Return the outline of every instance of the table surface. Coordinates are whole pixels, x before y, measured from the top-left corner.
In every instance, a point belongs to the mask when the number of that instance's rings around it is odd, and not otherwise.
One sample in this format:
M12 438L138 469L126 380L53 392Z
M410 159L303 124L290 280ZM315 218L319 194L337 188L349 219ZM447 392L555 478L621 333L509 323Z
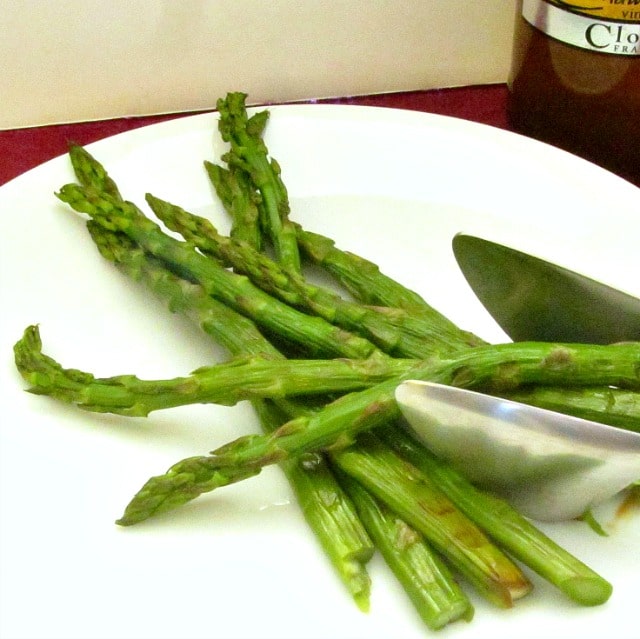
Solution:
M112 135L162 121L193 114L192 113L120 118L100 121L53 125L13 130L0 131L0 186L24 172L54 157L64 154L70 141L84 145ZM496 84L422 91L413 91L366 96L344 97L320 101L329 103L363 105L407 109L457 117L510 130L506 111L507 89L505 84Z

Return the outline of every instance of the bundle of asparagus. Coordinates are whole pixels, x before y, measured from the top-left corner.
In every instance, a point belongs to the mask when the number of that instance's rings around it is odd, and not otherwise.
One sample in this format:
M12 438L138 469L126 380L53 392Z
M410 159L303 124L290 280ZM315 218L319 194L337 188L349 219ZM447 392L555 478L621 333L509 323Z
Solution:
M135 416L190 403L234 404L242 400L252 401L265 434L246 436L206 454L184 459L150 480L135 495L117 523L127 526L177 507L209 491L254 476L266 465L279 464L290 482L306 519L360 609L368 609L370 581L366 565L377 549L402 584L426 624L433 629L473 616L473 606L456 579L458 574L494 605L508 607L531 590L531 583L514 559L526 565L583 606L603 604L613 590L607 581L546 536L506 502L478 489L420 445L402 425L393 389L404 379L422 379L473 388L628 428L640 425L640 343L605 346L525 343L490 345L452 323L414 292L380 272L373 263L336 247L332 240L305 230L291 220L288 196L277 162L269 156L263 137L269 111L247 115L244 93L231 93L218 102L220 135L230 148L219 163L205 162L206 171L232 221L230 236L224 236L207 220L150 194L145 200L160 222L185 239L176 239L122 195L102 165L82 147L71 145L70 157L78 182L61 187L57 197L88 217L87 227L102 255L165 300L170 310L185 315L228 351L230 359L170 380L142 380L131 374L99 379L89 373L66 368L43 353L38 327L28 327L14 349L16 365L34 393L48 395L86 410ZM325 270L354 300L309 282L302 270L307 261Z

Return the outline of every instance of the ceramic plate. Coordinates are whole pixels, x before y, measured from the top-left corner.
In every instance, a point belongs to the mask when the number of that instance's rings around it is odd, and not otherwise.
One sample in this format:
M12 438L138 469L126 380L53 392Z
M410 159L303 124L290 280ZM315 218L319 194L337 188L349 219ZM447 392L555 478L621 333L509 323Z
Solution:
M130 372L148 378L179 376L222 357L203 335L100 257L86 233L83 219L55 200L54 191L73 178L64 156L30 171L0 189L1 330L3 359L1 375L1 587L0 634L6 639L202 639L422 638L429 633L380 559L371 561L371 611L366 615L356 608L317 546L278 467L269 467L258 477L204 496L181 510L123 530L113 523L142 482L184 457L204 453L258 427L248 406L177 408L139 419L90 414L29 393L13 366L11 347L28 324L39 323L45 350L65 365L104 376ZM266 137L271 153L281 163L296 222L334 238L339 245L371 259L462 326L493 342L507 339L470 292L452 257L450 242L456 231L475 233L535 253L640 296L637 247L640 234L640 190L616 177L568 154L497 129L445 117L389 109L347 106L296 105L272 108ZM510 610L498 610L473 596L477 614L471 623L458 622L445 631L448 638L637 637L637 594L640 589L640 518L615 516L616 504L606 504L596 513L610 535L603 539L579 521L540 527L612 582L615 593L604 607L580 609L534 575L535 592ZM127 198L142 204L146 190L211 218L224 231L229 225L209 185L201 162L221 155L214 114L183 118L116 136L88 147L105 164Z

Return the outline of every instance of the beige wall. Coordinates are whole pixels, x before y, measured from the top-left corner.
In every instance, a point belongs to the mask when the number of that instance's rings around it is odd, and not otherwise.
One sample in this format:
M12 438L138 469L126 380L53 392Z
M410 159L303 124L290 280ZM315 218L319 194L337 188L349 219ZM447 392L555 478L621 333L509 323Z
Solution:
M249 92L249 102L285 101L505 81L508 68L514 0L255 0L0 0L0 59L3 63L0 78L0 129L48 123L213 108L216 98L233 89Z

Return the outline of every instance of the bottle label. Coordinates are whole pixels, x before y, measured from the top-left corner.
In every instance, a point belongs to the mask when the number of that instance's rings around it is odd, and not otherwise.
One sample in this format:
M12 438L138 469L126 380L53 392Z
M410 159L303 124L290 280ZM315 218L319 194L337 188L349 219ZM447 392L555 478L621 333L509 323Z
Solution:
M529 24L553 38L568 44L584 49L608 54L630 56L640 56L640 0L523 0L522 16Z

